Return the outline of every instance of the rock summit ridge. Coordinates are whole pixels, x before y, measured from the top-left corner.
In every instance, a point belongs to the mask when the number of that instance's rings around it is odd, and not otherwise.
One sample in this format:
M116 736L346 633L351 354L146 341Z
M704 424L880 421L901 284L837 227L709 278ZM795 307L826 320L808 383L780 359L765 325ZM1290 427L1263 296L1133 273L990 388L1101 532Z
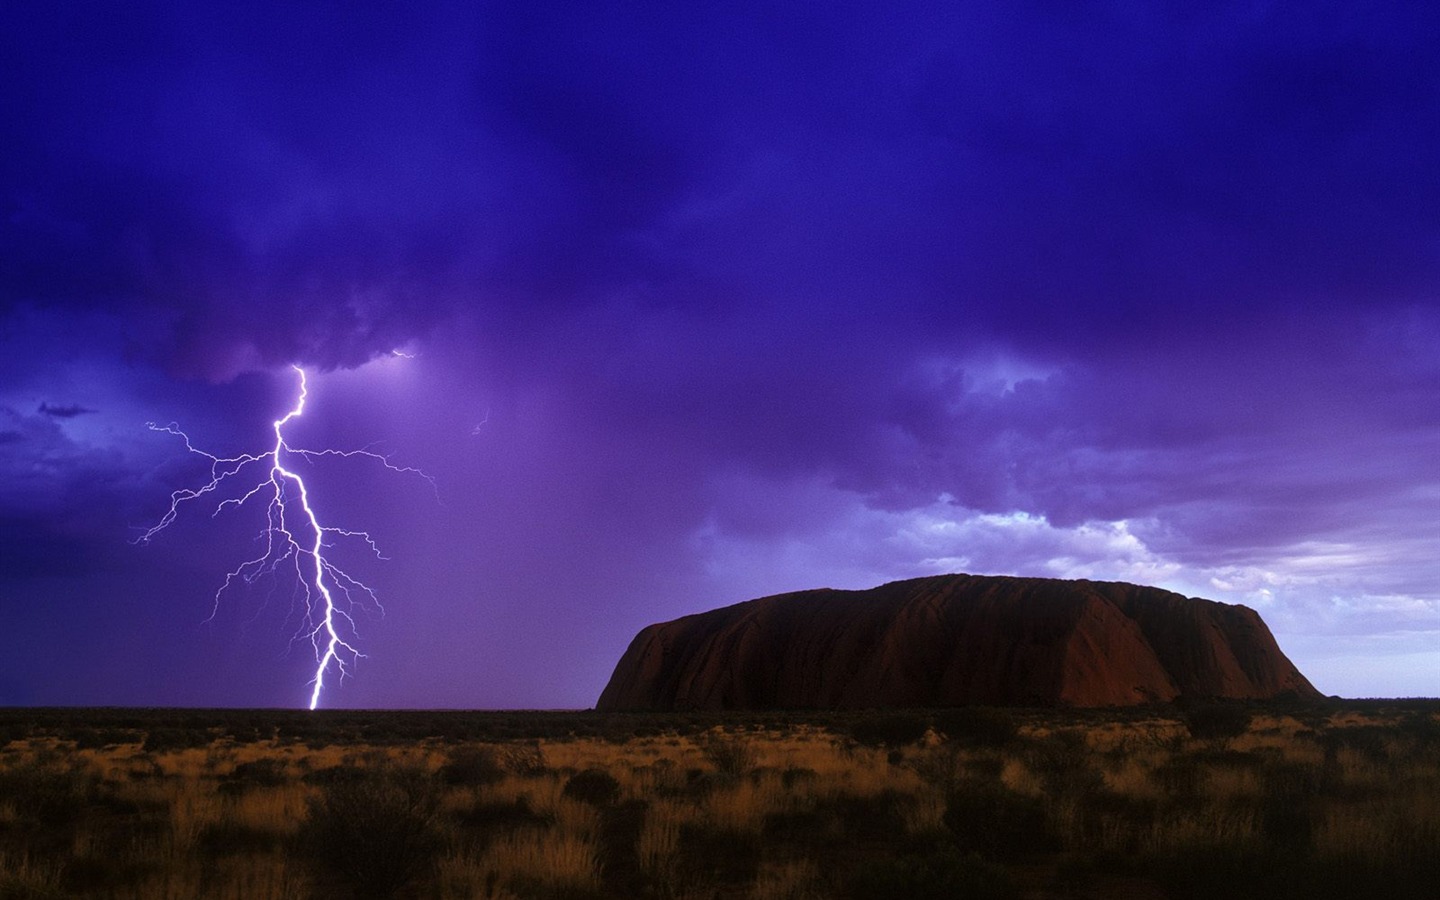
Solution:
M1253 609L1126 583L956 574L914 578L860 591L818 589L764 597L646 627L632 640L596 704L598 710L684 710L931 707L981 704L1003 706L1120 706L1181 700L1316 697L1320 694L1283 654L1267 626Z

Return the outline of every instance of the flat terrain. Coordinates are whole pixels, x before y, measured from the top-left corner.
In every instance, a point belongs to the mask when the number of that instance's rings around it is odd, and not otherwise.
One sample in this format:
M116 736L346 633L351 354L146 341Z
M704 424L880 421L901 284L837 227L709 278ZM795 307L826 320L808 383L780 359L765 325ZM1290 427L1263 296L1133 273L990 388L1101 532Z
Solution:
M899 712L621 715L586 712L302 712L275 710L0 709L0 900L15 898L573 898L864 898L1428 898L1440 896L1440 701L1327 701L1312 703L1084 711L962 709Z

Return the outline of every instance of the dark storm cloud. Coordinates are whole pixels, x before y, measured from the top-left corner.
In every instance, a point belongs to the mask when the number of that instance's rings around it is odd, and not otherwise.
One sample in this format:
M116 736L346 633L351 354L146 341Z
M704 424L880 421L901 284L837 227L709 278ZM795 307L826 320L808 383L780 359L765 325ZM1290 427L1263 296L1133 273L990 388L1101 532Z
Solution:
M1313 8L1302 15L1280 9L1236 6L1172 19L1140 14L992 22L969 52L947 48L936 55L925 84L926 124L944 143L951 159L986 167L976 199L991 222L978 235L984 249L953 269L953 284L987 294L1045 329L1059 319L1129 331L1167 323L1204 326L1203 316L1242 314L1258 302L1267 307L1354 301L1357 287L1372 300L1406 299L1434 269L1425 248L1436 226L1431 181L1412 177L1435 160L1436 149L1419 124L1436 111L1437 100L1423 22L1368 21Z
M6 116L5 217L0 243L7 260L3 302L129 311L136 351L180 371L225 378L238 371L299 360L324 366L355 365L423 331L430 318L432 279L454 260L452 223L437 215L468 189L444 161L443 141L426 144L428 127L406 122L410 93L425 90L423 66L399 65L391 76L380 72L395 47L383 27L347 11L344 36L330 32L324 12L307 21L274 21L262 15L141 7L136 10L15 11L6 46L14 116ZM414 185L386 173L418 170Z
M292 361L335 374L405 348L428 382L375 381L311 423L325 439L391 416L442 469L436 479L467 517L447 519L448 555L416 539L393 555L481 560L447 574L435 597L528 596L548 614L513 612L516 634L574 614L551 580L556 558L575 561L565 591L599 578L609 622L678 611L647 597L731 590L743 580L699 581L710 547L816 547L802 578L828 581L826 566L900 575L916 563L890 543L922 524L925 558L986 560L1005 568L1112 551L1141 566L1261 566L1311 544L1402 548L1384 584L1422 584L1407 533L1431 525L1440 270L1440 147L1429 134L1440 113L1439 13L1424 7L1231 3L1136 10L1131 4L727 4L497 2L409 9L346 5L12 4L0 13L0 404L0 473L10 547L32 545L42 568L148 520L189 469L124 435L148 419L180 420L209 447L250 449L290 401Z
M61 423L72 417L24 414L0 405L0 433L6 436L0 443L0 495L7 511L24 510L44 514L66 509L77 518L87 517L86 506L98 494L109 493L129 476L119 452L78 443L66 436Z
M55 418L68 419L87 414L91 414L98 411L76 404L53 404L42 402L37 409L38 413Z
M35 416L0 406L0 546L4 546L3 580L12 585L32 579L72 576L85 572L102 578L117 571L124 561L132 528L145 508L144 489L163 490L162 486L134 470L133 465L118 451L76 442L65 434L65 425L81 414L65 415L72 407L62 407L59 415L43 406ZM23 601L24 593L11 589L4 602L44 604L43 593L31 601Z
M939 15L923 10L776 11L767 5L710 12L661 6L490 4L471 16L187 11L151 8L93 16L36 14L8 29L12 104L7 153L6 299L130 306L150 318L140 342L178 369L214 375L293 361L352 366L424 332L463 304L478 304L494 322L545 320L552 309L632 295L644 307L699 303L755 312L772 303L836 318L836 331L875 323L909 341L919 320L952 340L990 331L1049 345L1059 330L1102 342L1168 325L1214 334L1218 315L1260 325L1272 308L1405 299L1434 274L1435 186L1417 175L1440 161L1420 126L1437 108L1424 22L1232 6L1205 13L1129 13L1102 5L1082 14L1019 5Z

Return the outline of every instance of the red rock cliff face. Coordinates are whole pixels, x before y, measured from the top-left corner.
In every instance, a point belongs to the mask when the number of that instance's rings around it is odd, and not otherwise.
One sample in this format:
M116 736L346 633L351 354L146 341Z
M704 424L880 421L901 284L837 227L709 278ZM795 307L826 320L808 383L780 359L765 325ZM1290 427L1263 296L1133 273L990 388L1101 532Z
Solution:
M597 702L598 710L747 709L919 707L975 704L1105 706L1171 701L1180 698L1264 698L1287 694L1318 697L1318 692L1283 654L1255 610L1128 584L948 574L896 582L865 591L814 590L763 598L645 628L634 638Z

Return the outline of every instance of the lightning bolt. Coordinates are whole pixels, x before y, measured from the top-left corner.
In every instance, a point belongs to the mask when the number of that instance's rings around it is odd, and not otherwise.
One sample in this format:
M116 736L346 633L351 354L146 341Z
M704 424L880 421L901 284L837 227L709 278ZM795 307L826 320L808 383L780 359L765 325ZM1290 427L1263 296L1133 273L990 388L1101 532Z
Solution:
M218 611L222 596L238 581L248 584L265 575L276 575L284 568L292 569L305 598L302 624L292 640L308 640L314 650L316 665L308 708L318 707L327 674L333 671L342 680L363 656L353 643L357 625L351 613L357 602L368 602L384 613L374 590L333 563L327 555L339 538L363 541L377 558L385 559L369 533L322 525L301 474L286 465L287 459L368 458L395 472L423 477L434 487L434 480L419 469L393 465L385 455L368 450L310 450L291 446L285 439L285 425L303 415L308 394L306 372L299 366L291 366L299 379L295 407L273 422L274 444L268 451L223 458L195 447L189 436L174 423L164 426L148 423L149 429L181 437L188 452L209 459L209 481L198 487L172 491L169 510L135 542L147 543L176 520L184 504L214 497L234 479L258 468L264 475L241 495L218 500L211 514L212 519L230 506L240 507L257 497L265 499L266 525L261 534L263 552L229 572L215 594L210 621Z

